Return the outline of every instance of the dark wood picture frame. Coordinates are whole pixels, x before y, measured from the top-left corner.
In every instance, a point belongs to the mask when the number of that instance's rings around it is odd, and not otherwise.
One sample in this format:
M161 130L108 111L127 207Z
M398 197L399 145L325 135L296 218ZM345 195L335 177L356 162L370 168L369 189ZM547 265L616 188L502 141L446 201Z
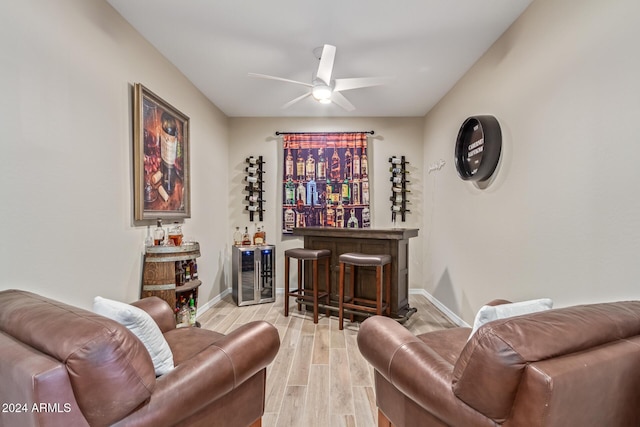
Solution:
M189 154L190 150L189 135L189 118L140 83L135 83L134 88L134 208L135 220L164 219L171 220L190 218L190 169Z

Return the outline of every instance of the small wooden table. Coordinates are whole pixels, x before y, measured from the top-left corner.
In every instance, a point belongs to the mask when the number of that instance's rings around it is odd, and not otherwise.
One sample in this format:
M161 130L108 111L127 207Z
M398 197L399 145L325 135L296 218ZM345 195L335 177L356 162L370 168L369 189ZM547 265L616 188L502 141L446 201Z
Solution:
M418 236L418 229L391 228L387 229L373 229L369 228L357 229L320 227L293 228L293 235L304 236L304 247L312 249L328 249L332 251L331 264L331 286L332 304L332 308L337 309L337 302L339 266L338 258L340 254L351 252L370 254L389 254L392 258L391 295L391 316L402 322L407 320L417 309L409 307L408 294L409 254L409 239ZM366 284L375 283L375 270L362 268L358 275L359 279L356 284L356 292L366 298L375 298L375 288ZM323 291L327 289L324 277L320 277L320 287Z

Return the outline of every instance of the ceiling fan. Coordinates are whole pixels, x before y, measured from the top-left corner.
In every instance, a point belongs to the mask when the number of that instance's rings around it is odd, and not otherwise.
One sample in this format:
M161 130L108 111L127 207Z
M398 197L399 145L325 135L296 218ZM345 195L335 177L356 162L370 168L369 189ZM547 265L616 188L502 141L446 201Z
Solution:
M347 111L353 111L355 107L341 92L343 91L367 87L382 85L390 81L391 77L365 77L357 78L331 79L336 51L336 46L325 44L320 55L320 61L317 72L311 83L306 83L278 77L254 73L249 73L249 77L254 77L282 81L301 85L310 88L308 92L284 104L281 108L287 108L296 103L310 96L321 103L328 104L332 102L338 105Z

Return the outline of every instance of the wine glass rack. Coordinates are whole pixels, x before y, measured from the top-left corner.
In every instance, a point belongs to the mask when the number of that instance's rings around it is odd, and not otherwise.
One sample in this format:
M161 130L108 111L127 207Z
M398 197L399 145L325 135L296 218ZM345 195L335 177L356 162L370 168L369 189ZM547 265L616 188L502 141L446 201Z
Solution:
M263 177L265 172L263 169L264 162L262 156L255 157L251 156L244 161L248 164L245 168L246 175L245 180L246 185L244 189L248 194L245 196L245 200L248 201L248 205L245 206L245 210L249 212L250 221L254 222L256 212L258 215L258 221L263 222L264 202L265 204L263 196L264 191L263 187L264 181Z
M396 222L398 213L399 214L402 222L406 222L406 214L411 212L407 207L409 201L406 194L410 192L406 185L410 182L407 178L408 171L407 170L408 161L406 161L405 156L398 157L394 156L389 158L391 177L390 176L392 194L390 198L391 206L392 222Z

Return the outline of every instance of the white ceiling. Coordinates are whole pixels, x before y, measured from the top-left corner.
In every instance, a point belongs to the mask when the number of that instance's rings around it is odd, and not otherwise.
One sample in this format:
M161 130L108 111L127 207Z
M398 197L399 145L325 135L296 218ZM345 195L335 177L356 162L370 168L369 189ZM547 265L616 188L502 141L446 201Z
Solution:
M252 116L331 117L424 116L526 8L534 0L325 0L321 2L292 0L107 0L118 12L185 75L216 105L229 117L248 117ZM337 48L332 78L395 76L388 85L350 90L343 93L357 109L348 113L335 104L323 105L309 97L284 110L281 106L306 92L306 87L279 81L250 78L247 73L259 73L310 83L319 64L312 51L324 44L334 44Z

